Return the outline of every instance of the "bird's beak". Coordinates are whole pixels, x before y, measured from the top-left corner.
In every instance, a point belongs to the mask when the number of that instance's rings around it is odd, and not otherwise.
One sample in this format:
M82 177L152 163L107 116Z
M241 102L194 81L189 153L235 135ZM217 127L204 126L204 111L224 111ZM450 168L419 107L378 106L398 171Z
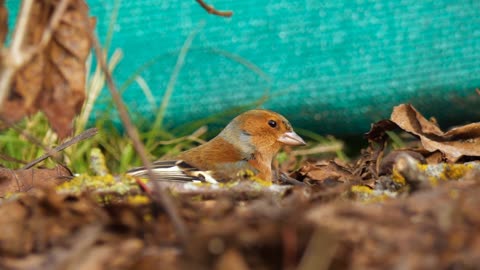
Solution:
M298 145L306 145L306 142L297 134L293 131L289 131L291 132L286 132L280 136L277 140L278 141L283 143L287 145L293 145L291 146Z

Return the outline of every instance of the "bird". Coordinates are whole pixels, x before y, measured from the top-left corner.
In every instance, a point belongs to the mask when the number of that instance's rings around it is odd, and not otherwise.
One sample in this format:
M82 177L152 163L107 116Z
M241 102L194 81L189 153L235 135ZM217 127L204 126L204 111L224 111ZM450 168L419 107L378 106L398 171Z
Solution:
M253 109L236 116L217 136L205 143L177 155L174 160L159 160L152 163L152 170L155 180L178 181L197 181L213 183L218 183L218 180L226 180L233 179L243 172L250 172L260 179L267 181L274 181L274 173L272 169L272 162L283 145L298 146L307 144L293 129L289 121L282 115L273 111L262 109ZM147 177L147 170L144 166L130 169L127 174L139 177Z

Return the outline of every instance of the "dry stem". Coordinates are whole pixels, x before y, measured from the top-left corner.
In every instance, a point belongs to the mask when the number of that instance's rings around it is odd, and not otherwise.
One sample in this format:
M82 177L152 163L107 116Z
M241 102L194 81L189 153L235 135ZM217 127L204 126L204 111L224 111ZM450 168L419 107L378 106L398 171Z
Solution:
M176 230L177 234L183 245L186 245L187 235L187 229L177 210L169 193L156 181L152 171L152 167L151 163L147 157L147 154L143 144L142 144L137 130L133 124L129 116L125 105L114 82L111 74L108 69L105 58L105 54L103 53L98 40L95 34L91 33L92 44L99 64L105 75L107 85L113 100L119 112L120 117L128 135L131 139L134 147L141 159L143 164L147 170L149 178L150 178L154 188L154 194L148 194L154 202L160 202L171 219Z
M203 8L209 13L212 14L219 16L226 17L230 17L234 14L233 13L232 11L221 11L216 9L212 6L207 4L202 0L196 0L200 5Z
M25 165L22 169L28 169L35 165L36 164L61 151L68 147L81 141L89 138L97 134L97 129L95 128L91 128L74 137L68 141L58 146L53 149L48 151L47 153Z

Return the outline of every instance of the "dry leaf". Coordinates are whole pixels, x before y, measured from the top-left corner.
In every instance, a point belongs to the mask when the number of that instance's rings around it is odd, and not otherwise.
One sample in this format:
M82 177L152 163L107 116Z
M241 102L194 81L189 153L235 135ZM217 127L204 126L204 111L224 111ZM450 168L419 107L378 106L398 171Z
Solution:
M435 124L424 118L412 105L403 104L394 108L390 119L397 124L402 129L419 137L424 148L431 152L438 150L445 154L446 157L451 161L455 161L462 156L480 156L480 123L473 123L453 129L445 133Z
M24 192L37 187L44 187L55 186L63 182L72 177L72 173L65 167L57 165L57 167L52 169L43 169L33 168L25 170L13 170L5 168L0 168L0 197L4 197L7 193Z
M348 182L352 180L357 179L348 169L340 165L334 161L327 162L319 162L316 164L308 164L304 166L300 169L300 174L304 175L309 178L315 181L325 182L338 183Z
M371 125L371 127L370 131L365 134L364 137L371 141L379 143L383 143L388 137L387 133L385 132L393 130L399 127L393 122L389 120L381 120Z
M13 84L12 91L2 110L2 116L12 121L20 120L25 115L32 114L40 110L45 113L53 128L61 138L71 135L72 127L72 120L80 110L85 98L85 81L86 77L85 62L91 47L90 35L92 28L88 14L88 8L83 0L71 0L57 27L53 31L51 39L45 47L23 67L17 73ZM27 29L25 48L38 48L41 39L57 6L51 1L34 1Z
M40 106L47 116L52 124L53 128L63 137L69 134L72 128L72 121L75 116L81 109L85 96L85 80L86 82L85 62L89 54L91 45L90 38L90 20L88 16L88 8L83 1L77 0L69 7L64 15L58 28L55 32L54 40L46 50L46 56L48 60L47 69L49 72L45 78L44 87L52 92L48 95L42 94L40 101Z

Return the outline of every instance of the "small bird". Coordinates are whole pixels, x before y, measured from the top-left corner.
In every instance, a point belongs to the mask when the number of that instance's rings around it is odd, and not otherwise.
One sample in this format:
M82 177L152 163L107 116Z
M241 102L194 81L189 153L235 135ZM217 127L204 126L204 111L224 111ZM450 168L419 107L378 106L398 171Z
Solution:
M272 162L282 145L306 145L305 141L298 135L294 131L288 120L280 114L269 110L255 109L243 113L234 118L216 137L201 145L181 153L177 156L177 160L160 160L152 163L152 170L157 180L184 181L200 180L214 183L218 180L234 179L241 172L251 171L261 180L273 181ZM147 171L145 167L139 167L131 170L126 173L135 176L147 176Z

